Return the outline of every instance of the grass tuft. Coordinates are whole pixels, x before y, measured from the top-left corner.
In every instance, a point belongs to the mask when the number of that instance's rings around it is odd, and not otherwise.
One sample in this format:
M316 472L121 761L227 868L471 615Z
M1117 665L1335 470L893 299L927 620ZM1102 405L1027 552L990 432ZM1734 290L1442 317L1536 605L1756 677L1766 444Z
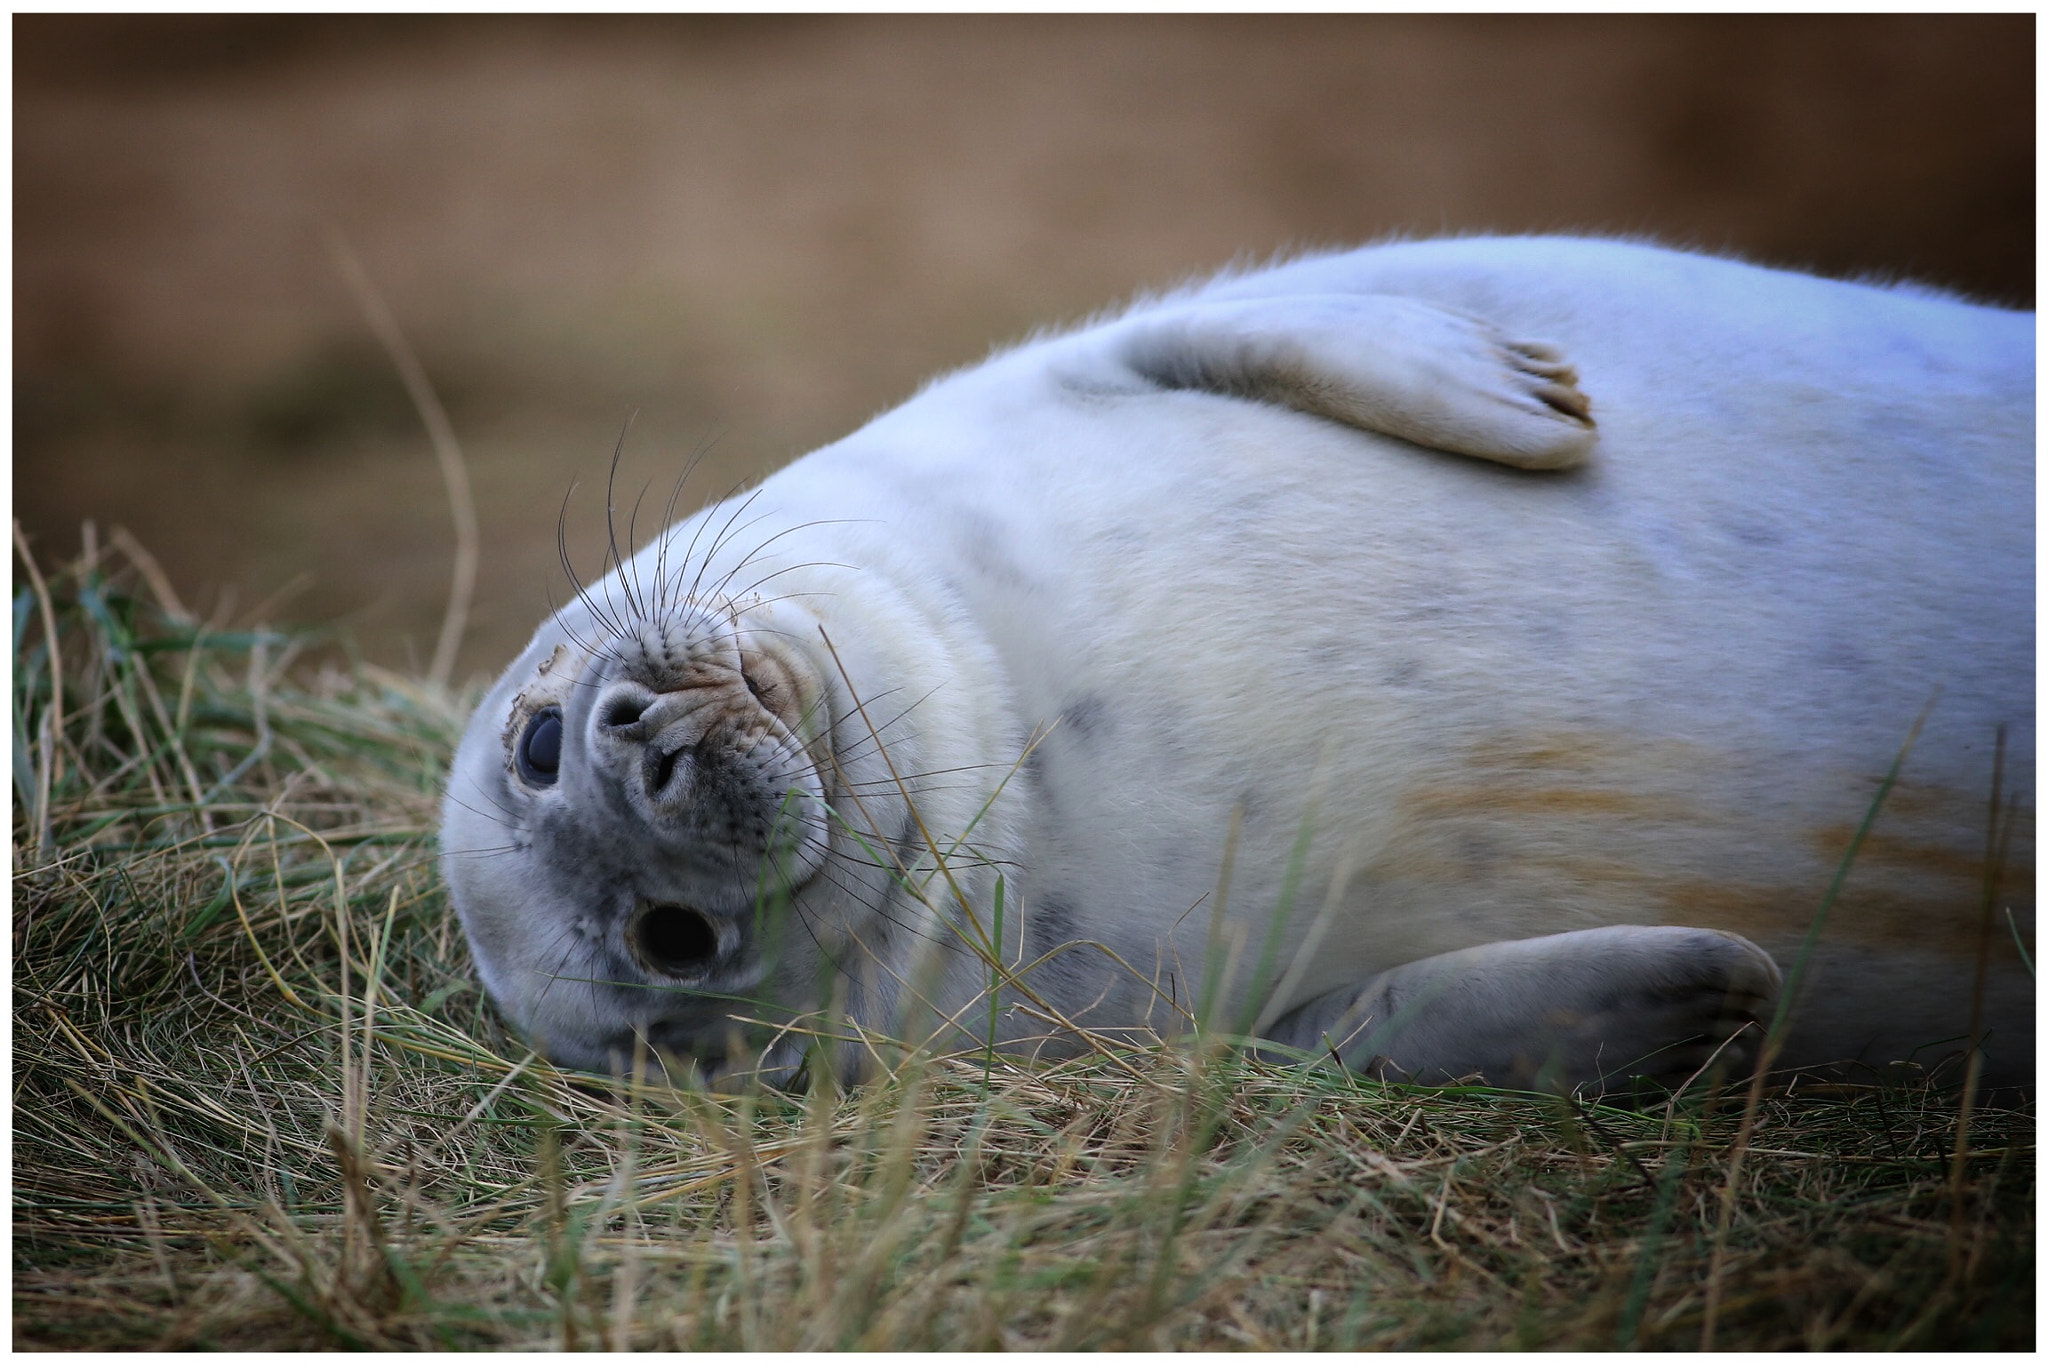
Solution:
M22 558L14 612L14 1320L17 1346L68 1348L1274 1349L1685 1348L1700 1343L1710 1261L1722 1256L1714 1343L1725 1348L2031 1348L2034 1337L2034 1130L2031 1110L1978 1106L1963 1123L1954 1095L1917 1083L1764 1091L1745 1128L1744 1096L1702 1094L1635 1111L1479 1088L1405 1088L1178 1043L1043 1065L988 1054L918 1055L852 1092L709 1094L560 1073L508 1035L478 991L435 868L436 797L465 699L368 667L306 662L302 638L193 620L143 557L91 544L85 560L47 577Z

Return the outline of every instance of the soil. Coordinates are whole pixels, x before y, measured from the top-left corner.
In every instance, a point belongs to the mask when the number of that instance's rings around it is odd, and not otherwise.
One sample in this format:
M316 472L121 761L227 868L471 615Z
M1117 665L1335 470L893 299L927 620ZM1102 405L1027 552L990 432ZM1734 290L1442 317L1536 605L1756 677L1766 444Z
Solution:
M646 485L643 537L689 456L709 452L681 495L684 510L827 440L996 343L1237 259L1405 232L1622 232L1839 274L1902 276L2030 307L2034 288L2033 17L1327 17L290 18L37 15L15 17L15 509L43 558L75 552L83 519L132 529L196 606L254 612L277 618L338 624L374 660L417 666L431 650L444 602L454 535L425 433L336 268L328 242L337 233L365 263L439 388L467 452L483 533L482 577L463 670L495 670L567 588L556 547L558 515L577 568L595 569L603 532L602 473L623 435L622 511Z

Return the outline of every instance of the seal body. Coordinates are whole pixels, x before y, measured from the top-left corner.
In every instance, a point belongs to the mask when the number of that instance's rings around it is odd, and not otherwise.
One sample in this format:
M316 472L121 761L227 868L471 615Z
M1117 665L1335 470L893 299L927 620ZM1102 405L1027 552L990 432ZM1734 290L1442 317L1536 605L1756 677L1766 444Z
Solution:
M1671 1075L1702 1065L1737 1024L1769 1018L1781 970L1798 965L1786 1064L1934 1060L1978 1024L1995 1077L2032 1073L2032 988L2014 937L2032 938L2032 316L1609 241L1473 239L1382 246L1223 279L943 379L861 430L673 528L547 623L477 711L451 774L443 839L448 880L487 985L510 1017L565 1063L620 1069L635 1051L789 1075L825 1013L887 1032L953 1022L1013 1046L1072 1046L1073 1029L1171 1031L1194 1018L1395 1074L1582 1081L1655 1053ZM1801 946L1908 735L1914 741L1809 950Z

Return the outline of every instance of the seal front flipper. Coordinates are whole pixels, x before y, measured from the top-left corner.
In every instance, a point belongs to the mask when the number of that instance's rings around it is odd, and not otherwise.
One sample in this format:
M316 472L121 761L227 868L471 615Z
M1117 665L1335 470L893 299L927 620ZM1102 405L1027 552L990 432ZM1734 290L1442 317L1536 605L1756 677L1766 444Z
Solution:
M1117 360L1150 383L1272 403L1437 449L1527 469L1562 470L1584 463L1597 433L1573 366L1551 345L1510 338L1483 319L1412 299L1388 295L1319 294L1236 301L1198 302L1143 314L1112 327L1108 339Z
M1344 987L1311 1000L1280 1019L1265 1034L1274 1041L1327 1057L1334 1052L1349 1068L1385 1079L1443 1083L1477 1074L1490 1084L1514 1088L1575 1089L1640 1075L1676 1087L1717 1058L1732 1077L1752 1071L1782 980L1770 956L1740 936L1710 930L1675 927L1612 926L1482 945L1404 964L1361 986Z

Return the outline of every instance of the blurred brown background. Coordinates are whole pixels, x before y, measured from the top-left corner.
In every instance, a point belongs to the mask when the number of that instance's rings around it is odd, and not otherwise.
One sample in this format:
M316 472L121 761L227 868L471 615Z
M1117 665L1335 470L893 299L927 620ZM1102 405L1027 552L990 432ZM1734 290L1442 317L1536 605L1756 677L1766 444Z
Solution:
M82 517L132 528L202 611L231 589L243 611L298 582L272 618L340 623L379 661L419 667L434 648L454 538L423 430L324 245L323 223L341 228L395 310L449 408L468 455L483 532L482 580L461 672L496 669L564 591L553 540L565 493L572 552L596 566L603 466L629 411L626 493L652 480L656 507L689 454L712 449L686 507L824 441L997 342L1249 254L1445 230L1624 232L1833 273L1904 275L2015 305L2033 302L2034 42L2032 17L1178 17L506 19L15 17L15 507L45 558L72 553Z

